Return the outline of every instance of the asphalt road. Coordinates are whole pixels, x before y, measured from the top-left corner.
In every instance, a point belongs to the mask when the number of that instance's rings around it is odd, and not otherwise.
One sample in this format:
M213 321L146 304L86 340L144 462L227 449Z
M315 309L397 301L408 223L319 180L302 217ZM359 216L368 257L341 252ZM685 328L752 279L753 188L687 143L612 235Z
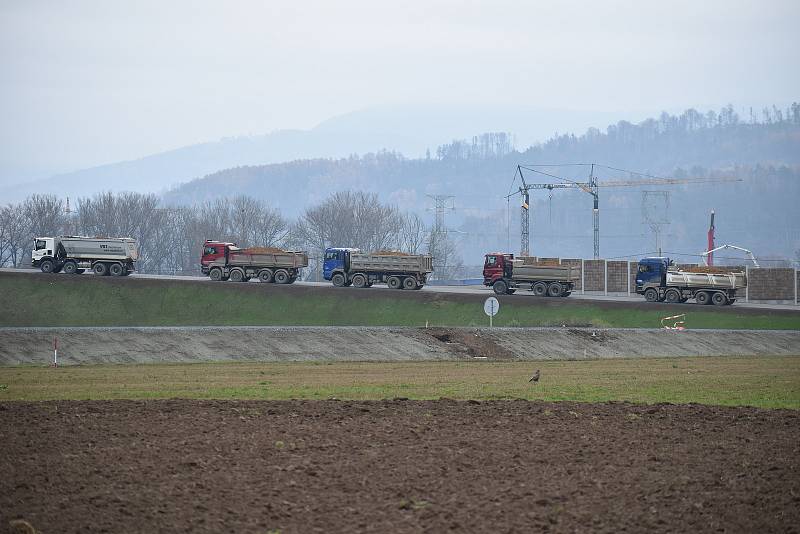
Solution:
M568 299L609 301L620 302L642 302L643 298L639 295L590 293L583 293L574 290ZM483 286L441 286L427 285L420 291L429 292L469 294L476 294L489 296L494 294L491 288ZM131 278L173 280L185 282L204 283L211 282L207 276L188 276L143 274L137 273L130 276ZM790 310L800 311L800 305L794 304L785 304L744 302L744 298L739 298L733 306L739 307ZM14 272L27 273L32 275L53 276L67 276L62 274L54 275L50 274L46 275L35 269L29 268L0 268L0 272ZM297 282L293 285L302 286L319 286L330 287L330 282ZM540 298L527 291L518 291L514 296L521 298ZM692 302L684 304L688 307L698 305ZM91 273L85 273L79 276L95 276ZM255 284L261 283L256 280L252 280L248 283ZM374 290L382 286L375 286Z

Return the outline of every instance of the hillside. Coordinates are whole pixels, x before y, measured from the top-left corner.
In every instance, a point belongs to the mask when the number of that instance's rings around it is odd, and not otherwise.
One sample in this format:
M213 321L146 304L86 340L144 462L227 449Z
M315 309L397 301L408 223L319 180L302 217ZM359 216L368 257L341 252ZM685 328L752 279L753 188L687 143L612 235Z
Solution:
M703 249L710 210L717 210L718 243L731 243L753 249L760 257L793 257L800 244L800 219L795 204L800 195L800 107L795 103L794 114L776 121L743 124L729 108L703 114L690 110L679 116L666 115L637 124L620 122L602 131L591 129L581 136L562 135L522 151L514 150L508 135L486 134L469 141L456 141L439 147L429 158L410 159L389 151L342 159L316 159L261 166L243 166L221 171L178 187L163 196L166 204L187 204L240 193L266 200L292 218L337 190L376 191L382 201L397 204L401 209L419 212L432 223L430 194L454 195L453 210L446 211L447 226L456 231L464 257L475 258L490 249L519 250L518 199L505 199L512 190L512 178L517 163L594 162L661 176L728 177L742 182L603 190L601 201L601 256L610 257L656 252L655 239L642 217L642 190L668 190L669 206L662 206L669 224L664 227L662 251L696 255ZM577 191L539 192L532 195L532 252L541 256L591 257L591 198ZM570 180L585 181L587 169L552 168L548 170ZM627 173L598 168L599 180L637 178ZM686 256L685 261L700 260Z

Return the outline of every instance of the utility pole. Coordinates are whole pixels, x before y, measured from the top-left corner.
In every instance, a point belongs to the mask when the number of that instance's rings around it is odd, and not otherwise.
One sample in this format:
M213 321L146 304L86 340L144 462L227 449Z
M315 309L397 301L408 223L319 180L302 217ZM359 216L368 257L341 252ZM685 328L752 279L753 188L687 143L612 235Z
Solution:
M441 246L446 240L447 236L447 228L445 224L445 213L449 210L454 210L452 203L453 195L426 195L434 200L434 211L435 215L434 226L431 236L429 253L431 254L433 261L433 269L436 274L437 278L443 274L446 267L447 261L446 255L442 253Z
M642 191L642 222L649 226L655 237L655 247L659 257L662 255L662 243L661 239L662 227L669 224L670 195L669 191Z
M592 163L590 169L589 188L588 192L593 196L593 249L594 259L599 259L599 198L597 181L594 175L594 163Z

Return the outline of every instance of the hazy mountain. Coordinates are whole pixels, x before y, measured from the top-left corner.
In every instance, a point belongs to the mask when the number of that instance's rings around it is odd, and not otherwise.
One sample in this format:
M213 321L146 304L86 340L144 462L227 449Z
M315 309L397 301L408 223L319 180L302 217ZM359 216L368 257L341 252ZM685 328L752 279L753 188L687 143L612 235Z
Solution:
M524 110L498 107L480 109L443 106L403 106L367 109L350 113L327 120L310 130L281 130L264 135L230 138L185 147L133 160L79 170L17 185L0 187L0 199L17 202L32 193L52 193L61 196L79 197L102 191L161 192L182 183L228 168L276 163L309 158L339 158L387 149L413 157L422 157L427 149L434 150L437 146L473 132L508 131L516 136L517 143L526 146L545 139L557 132L580 132L591 126L599 126L620 118L618 113L585 111L528 109Z

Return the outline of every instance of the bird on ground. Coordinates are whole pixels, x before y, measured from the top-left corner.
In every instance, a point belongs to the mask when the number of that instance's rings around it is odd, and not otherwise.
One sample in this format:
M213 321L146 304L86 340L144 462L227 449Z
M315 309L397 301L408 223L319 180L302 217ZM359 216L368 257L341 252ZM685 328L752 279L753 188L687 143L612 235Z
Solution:
M540 375L540 370L537 369L534 374L533 374L529 380L529 382L533 382L535 383L539 381Z

